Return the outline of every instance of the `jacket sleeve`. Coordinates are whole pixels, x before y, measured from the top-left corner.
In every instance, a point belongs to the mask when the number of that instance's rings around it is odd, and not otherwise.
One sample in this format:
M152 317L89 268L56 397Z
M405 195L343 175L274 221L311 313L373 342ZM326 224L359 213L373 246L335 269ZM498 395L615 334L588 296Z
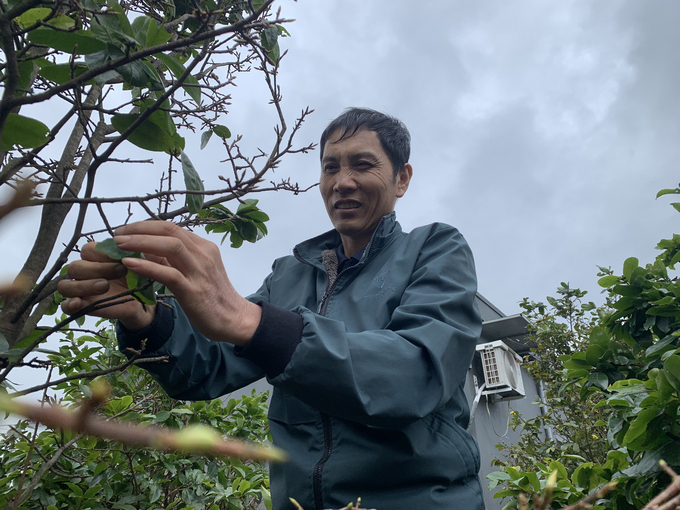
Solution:
M167 362L151 362L140 365L153 375L170 397L183 400L209 400L238 389L264 377L265 373L258 365L234 354L234 345L222 342L215 342L207 339L193 327L177 302L169 299L166 306L159 306L156 318L150 328L134 333L127 331L118 323L117 332L119 348L129 356L126 347L138 348L142 339L146 340L146 349L142 357L168 356ZM267 279L258 292L248 298L257 302L267 299L268 292Z
M302 337L283 372L269 379L272 384L309 405L335 416L370 425L384 427L402 427L431 413L446 403L462 389L481 329L481 319L475 303L476 278L472 254L462 235L453 227L438 225L424 242L405 291L388 324L384 329L350 333L342 321L321 316L305 308L292 310L301 315L303 326Z

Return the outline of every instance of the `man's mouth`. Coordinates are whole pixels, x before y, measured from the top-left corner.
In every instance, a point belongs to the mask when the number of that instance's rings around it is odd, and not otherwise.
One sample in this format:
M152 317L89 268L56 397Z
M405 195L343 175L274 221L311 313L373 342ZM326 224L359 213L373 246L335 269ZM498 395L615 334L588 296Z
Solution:
M361 205L360 203L353 201L342 201L344 202L339 202L335 204L335 208L338 209L354 209L360 207Z

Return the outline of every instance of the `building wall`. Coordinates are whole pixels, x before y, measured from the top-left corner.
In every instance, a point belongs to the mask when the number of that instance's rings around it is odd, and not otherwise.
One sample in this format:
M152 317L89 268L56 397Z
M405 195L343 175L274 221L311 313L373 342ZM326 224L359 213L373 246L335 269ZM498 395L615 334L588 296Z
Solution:
M500 469L491 465L494 459L502 457L501 452L495 447L502 442L509 444L516 443L519 438L520 430L513 431L509 424L511 411L517 411L525 418L537 416L540 412L538 405L534 404L538 399L536 385L531 377L523 370L523 380L526 396L522 399L494 402L486 397L482 396L468 430L478 443L480 451L480 479L484 493L484 498L487 510L500 510L504 504L501 499L494 499L493 494L500 488L489 490L486 475ZM474 398L473 369L469 369L466 385L466 395L471 406ZM484 380L478 376L478 381Z

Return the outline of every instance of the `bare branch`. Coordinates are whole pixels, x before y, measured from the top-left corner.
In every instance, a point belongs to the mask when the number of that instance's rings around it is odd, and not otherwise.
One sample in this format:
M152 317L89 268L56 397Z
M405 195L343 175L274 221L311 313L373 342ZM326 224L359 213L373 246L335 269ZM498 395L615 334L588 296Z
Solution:
M70 381L77 380L92 380L101 376L116 372L123 372L131 366L145 363L164 362L168 361L168 356L163 356L144 358L139 358L137 354L125 363L110 368L81 373L66 377L39 385L13 393L12 397L22 396Z

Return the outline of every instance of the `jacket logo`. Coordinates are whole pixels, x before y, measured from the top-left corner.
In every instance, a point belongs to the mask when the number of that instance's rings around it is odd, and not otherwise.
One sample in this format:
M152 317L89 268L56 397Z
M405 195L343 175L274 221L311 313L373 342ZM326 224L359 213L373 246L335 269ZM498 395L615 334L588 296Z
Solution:
M379 274L375 277L373 279L376 283L381 290L384 286L386 282L387 277L388 273L392 270L388 270Z
M388 293L393 293L397 290L392 287L385 287L386 282L388 274L392 270L387 270L377 275L373 280L380 290L378 293L364 296L365 299L377 299L383 296Z

